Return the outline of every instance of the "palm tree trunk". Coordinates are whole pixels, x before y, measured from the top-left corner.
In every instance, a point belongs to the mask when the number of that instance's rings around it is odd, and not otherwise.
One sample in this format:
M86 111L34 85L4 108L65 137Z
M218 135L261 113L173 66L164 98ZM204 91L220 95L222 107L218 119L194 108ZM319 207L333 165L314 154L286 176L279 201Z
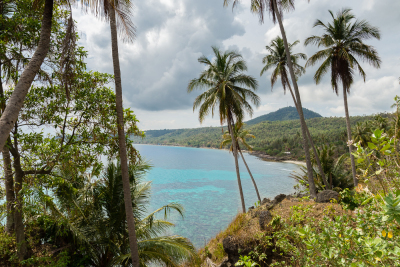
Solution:
M317 164L318 167L321 174L322 179L324 184L326 188L332 189L329 185L326 179L325 174L322 167L319 156L316 150L313 140L311 136L307 125L305 124L307 135L314 153ZM288 86L293 99L295 105L297 110L298 110L298 105L290 85L289 81L287 81Z
M242 153L241 149L239 147L238 151L239 149L240 154L245 165L247 169L252 181L256 191L259 202L261 203L261 198L259 193L258 188L255 181L249 168L246 162Z
M243 213L247 213L246 212L244 197L241 182L239 169L238 160L238 152L236 144L236 142L232 141L233 151L234 158L238 184L240 196L241 198L242 209ZM228 124L228 129L230 133L232 140L235 140L234 135L233 127L231 121L232 119L230 114L228 112L228 116L227 120Z
M4 146L2 153L3 157L4 171L5 184L7 209L6 220L6 224L5 231L11 235L14 231L14 200L15 202L14 186L13 175L11 165L11 159L9 150L7 146Z
M43 15L39 44L27 67L23 72L10 98L6 108L0 119L0 150L2 150L13 127L16 122L26 96L32 83L44 60L49 50L50 42L52 20L53 6L53 0L45 0L45 5Z
M351 131L351 127L348 109L347 96L347 91L344 87L343 89L343 93L344 101L345 112L347 129L347 133L348 141L351 141L352 139ZM356 177L356 171L354 157L352 153L352 144L348 144L351 162L352 172L354 184L354 186L357 186L358 185L358 181Z
M122 96L122 89L120 68L119 59L117 34L115 14L115 10L110 8L109 14L110 14L111 41L112 45L112 55L114 72L115 84L117 119L118 134L120 155L121 169L124 196L125 208L129 237L129 241L131 253L132 265L134 267L139 267L139 260L138 247L135 229L135 222L133 214L132 199L130 189L127 154L126 147L126 143L124 129L123 107Z
M280 29L284 43L289 70L293 84L296 98L298 105L298 111L300 119L302 133L304 149L305 153L308 177L309 187L311 197L316 198L316 189L314 181L312 168L310 155L308 142L307 141L306 125L303 112L302 107L299 91L291 60L290 50L289 50L286 36L281 17L279 10L277 6L276 0L272 0L277 18L279 23Z

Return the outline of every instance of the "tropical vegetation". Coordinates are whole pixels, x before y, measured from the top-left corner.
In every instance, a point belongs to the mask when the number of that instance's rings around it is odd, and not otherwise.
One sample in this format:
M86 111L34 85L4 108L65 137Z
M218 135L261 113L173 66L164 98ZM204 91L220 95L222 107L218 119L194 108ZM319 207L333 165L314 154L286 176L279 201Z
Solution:
M0 192L0 200L5 197L6 203L1 202L0 221L6 225L1 225L1 236L0 263L10 266L145 266L156 263L177 266L184 260L196 260L195 250L187 238L162 234L174 225L167 220L158 218L156 214L174 211L184 214L181 205L171 203L153 212L147 210L150 185L141 183L142 177L148 168L143 163L131 140L125 137L128 167L128 194L131 213L125 211L122 166L104 166L104 160L114 161L120 159L120 139L117 134L120 127L127 135L144 136L137 126L138 121L131 108L123 109L123 124L119 127L116 115L116 95L107 85L114 80L114 75L86 70L85 59L88 53L77 44L79 36L71 30L70 12L56 5L51 33L51 45L45 59L46 64L40 70L34 84L27 94L15 124L2 151L4 182ZM2 43L0 56L3 75L0 90L2 113L9 105L20 77L19 73L24 69L29 58L25 58L39 43L35 30L41 27L41 16L38 10L30 8L30 2L17 1L10 4L11 14L1 18L6 31L1 34L10 34L12 27L20 25L22 13L27 17L24 21L28 30L21 35ZM138 242L136 258L130 247L130 231L126 213L130 214L136 224L133 233L137 232L134 242ZM68 34L71 42L68 51L61 50ZM63 66L63 56L67 57L68 67ZM66 68L64 73L58 70Z
M301 144L301 136L299 130L300 124L298 119L296 120L272 121L264 121L256 124L250 125L245 124L244 129L249 130L256 138L248 140L247 143L252 146L254 152L258 152L277 157L284 157L290 159L295 159L304 160L304 155L303 148ZM219 148L221 141L221 127L201 127L203 128L182 129L148 130L144 139L135 137L131 137L135 143L169 145L176 145L192 147ZM346 132L346 123L345 118L337 117L318 117L306 120L310 133L317 148L324 144L335 144L338 155L348 152ZM376 114L378 115L360 116L350 116L353 129L355 128L357 123L367 123L377 124L381 117L386 122L391 114ZM290 155L285 154L284 152L290 152ZM224 126L224 131L228 129ZM365 131L366 135L370 131ZM354 135L356 130L353 130Z
M261 206L244 214L239 214L228 227L209 242L201 252L201 257L210 259L215 263L224 262L230 250L220 252L219 248L227 239L234 240L239 253L238 262L246 266L399 266L400 246L399 231L400 214L399 209L400 201L398 175L399 168L397 126L400 117L400 108L397 112L383 123L381 129L374 119L365 124L374 125L375 130L369 133L370 142L364 147L361 142L356 143L356 150L354 154L357 164L357 170L361 173L358 186L354 188L351 167L342 166L344 157L350 158L345 153L338 158L334 158L334 146L323 146L318 150L326 175L339 195L338 199L333 199L327 203L318 203L311 201L309 196L289 197L278 205L268 210L268 206ZM314 168L316 178L315 182L319 191L325 190L317 169ZM271 218L267 226L261 227L261 214L270 213ZM304 173L296 175L302 185L308 182L308 176ZM395 97L395 106L400 107L400 97ZM308 190L306 185L302 190Z
M323 30L321 36L313 35L305 40L304 45L316 45L320 50L310 57L303 53L293 52L300 40L290 43L287 39L283 21L284 13L295 10L294 0L250 0L250 11L258 15L262 24L267 12L275 25L278 21L280 36L268 41L260 76L268 73L272 90L279 78L284 92L288 89L295 105L248 121L246 126L244 119L253 115L253 108L260 105L257 79L247 73L249 69L243 56L236 50L224 50L212 45L212 56L199 56L198 61L203 69L197 78L189 80L187 92L201 91L194 100L193 111L197 110L200 123L210 116L218 115L220 127L169 130L141 131L138 126L139 121L132 108L124 108L122 100L122 82L118 41L133 42L135 30L130 0L112 1L80 1L82 9L110 24L113 75L87 69L85 60L88 54L80 44L76 25L72 15L72 1L52 1L2 0L0 5L0 147L2 156L0 198L0 266L96 266L100 267L117 266L198 266L204 263L213 267L214 262L245 266L400 266L400 145L400 96L394 98L393 113L350 117L347 98L357 71L365 83L366 75L362 62L379 69L382 63L376 49L364 41L380 38L380 30L365 20L358 20L349 8L334 13L330 10L331 22L316 21L313 26ZM242 209L227 229L218 234L199 252L186 237L172 234L171 214L184 217L184 208L180 203L171 202L150 211L151 183L145 178L151 167L134 147L134 143L226 148L233 154ZM245 151L272 160L296 159L305 161L305 166L291 175L297 182L294 195L281 195L273 200L263 198L245 158ZM342 85L345 118L325 118L303 107L298 84L306 69L319 64L313 79L318 85L329 71L332 89L338 95ZM239 168L239 157L241 157L254 185L258 202L246 211ZM240 0L223 0L222 5L236 7ZM321 201L326 192L333 196Z

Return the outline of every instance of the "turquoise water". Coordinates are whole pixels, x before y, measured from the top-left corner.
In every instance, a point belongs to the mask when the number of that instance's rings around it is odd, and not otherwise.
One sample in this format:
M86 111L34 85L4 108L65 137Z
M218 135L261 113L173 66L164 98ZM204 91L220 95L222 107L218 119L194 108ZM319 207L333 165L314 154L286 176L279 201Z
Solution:
M146 145L134 145L143 157L149 161L153 166L146 179L152 181L152 192L151 211L170 202L177 202L183 205L185 209L185 217L181 220L177 215L171 217L176 226L170 234L177 234L189 238L197 248L204 247L205 243L226 227L241 209L241 205L233 156L228 151L224 150ZM300 170L298 166L290 163L266 162L244 152L245 159L257 183L261 197L273 197L278 194L283 193L288 194L294 192L293 186L297 183L289 176L292 171ZM240 157L240 171L245 199L246 208L253 206L257 199L253 184Z

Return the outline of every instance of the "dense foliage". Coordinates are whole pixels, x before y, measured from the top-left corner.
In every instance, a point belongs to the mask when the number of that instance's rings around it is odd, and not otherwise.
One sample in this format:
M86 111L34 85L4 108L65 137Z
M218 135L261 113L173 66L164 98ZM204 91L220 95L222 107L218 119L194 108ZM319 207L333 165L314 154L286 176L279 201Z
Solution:
M74 42L67 53L63 50L66 35L73 34L75 39L80 39L72 30L68 12L57 5L54 11L50 48L45 61L26 97L24 103L2 153L1 176L3 181L0 192L0 266L17 266L132 266L128 237L128 233L120 166L111 164L104 167L104 161L115 162L119 154L119 144L117 136L116 95L107 85L115 78L110 74L87 70L84 60L88 53ZM154 211L147 210L150 196L150 182L143 183L143 178L149 168L132 145L132 140L126 139L130 170L130 185L141 266L147 266L154 263L176 266L183 260L196 259L195 251L190 241L184 237L165 235L173 225L168 219L169 212L176 211L183 215L183 209L179 204L171 203ZM37 32L41 25L40 7L32 9L31 2L21 1L1 3L2 11L9 13L2 17L2 35L10 36L2 40L0 49L1 77L0 100L2 113L7 105L32 51L37 45ZM138 121L132 110L128 108L123 111L125 133L140 137L144 135L137 126ZM68 60L68 66L61 64ZM164 218L156 214L165 214ZM20 18L24 13L27 18Z
M304 154L302 150L300 131L300 122L297 120L290 120L286 121L267 121L246 127L256 138L248 141L255 151L260 151L270 155L286 155L282 152L290 151L292 157L302 159ZM144 139L134 138L133 141L139 143L169 145L178 145L196 147L205 147L218 148L222 139L222 135L226 128L216 127L206 127L202 128L169 130L152 130L146 131L146 136ZM332 144L336 146L337 156L347 150L346 137L346 123L344 118L335 117L318 118L308 119L307 123L314 142L318 146L325 144ZM355 116L350 118L354 128L357 123L362 123L369 120L373 120L375 116ZM381 114L384 119L389 114Z

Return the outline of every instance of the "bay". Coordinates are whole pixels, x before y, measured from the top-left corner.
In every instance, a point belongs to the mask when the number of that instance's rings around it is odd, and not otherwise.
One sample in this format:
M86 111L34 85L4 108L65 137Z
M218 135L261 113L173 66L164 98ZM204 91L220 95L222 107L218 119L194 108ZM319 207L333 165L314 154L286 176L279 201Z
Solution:
M140 153L153 167L149 172L146 179L152 182L152 195L149 212L173 201L182 204L185 209L185 215L183 219L175 213L171 214L172 221L176 226L167 234L176 234L189 238L197 248L201 248L220 231L226 228L241 209L241 205L236 175L233 155L226 150L136 144L135 147ZM245 159L257 183L261 197L271 198L281 193L288 194L294 192L293 186L297 183L290 176L291 172L299 170L299 166L289 163L263 161L244 152ZM246 209L254 205L257 199L253 184L241 158L239 158L239 165L246 206Z

